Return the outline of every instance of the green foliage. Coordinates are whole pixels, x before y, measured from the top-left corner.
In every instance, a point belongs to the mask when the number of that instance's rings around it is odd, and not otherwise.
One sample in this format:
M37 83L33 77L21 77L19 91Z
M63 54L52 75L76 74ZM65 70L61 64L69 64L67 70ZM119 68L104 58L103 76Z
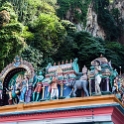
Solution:
M39 17L41 13L51 14L55 14L55 10L54 7L49 4L43 0L27 0L28 5L27 9L26 20L25 22L27 26L28 24L30 28L30 23L34 23L32 22L34 21Z
M23 51L21 55L23 59L23 60L27 60L27 61L32 63L32 64L35 69L36 70L40 70L42 66L43 62L43 52L42 54L40 50L39 52L39 50L32 47L31 46L27 46Z
M15 55L20 54L24 60L31 62L36 70L40 70L42 67L47 65L47 63L55 61L69 60L78 57L80 66L82 68L84 64L89 67L91 61L97 57L99 57L101 53L109 60L111 60L114 67L118 69L120 65L124 68L123 61L124 63L124 46L119 44L118 42L109 42L118 39L119 35L123 30L123 24L119 18L120 14L118 9L113 8L112 11L108 11L109 4L109 0L92 0L94 4L94 8L98 16L98 22L100 26L104 29L107 36L107 41L97 38L92 37L89 33L82 31L77 33L74 23L84 22L83 23L85 27L86 22L87 10L91 0L31 0L6 0L11 3L6 3L2 0L0 2L1 5L0 10L0 47L1 51L0 56L0 69L3 69L4 66L11 62ZM67 13L70 12L69 21L63 19L67 19ZM61 20L55 15L57 10L57 15L63 20ZM55 12L55 10L59 5L59 7ZM26 26L22 25L25 24Z
M63 26L62 26L60 21L59 23L59 19L56 15L52 14L48 14L42 13L38 18L37 20L33 22L32 26L32 30L34 34L35 38L32 42L35 47L36 48L40 50L45 54L43 55L50 55L55 53L60 45L63 41L64 36L65 32L65 30Z
M106 39L110 41L117 40L120 35L120 31L118 26L117 25L116 20L115 20L113 15L112 15L108 9L109 4L109 0L93 0L94 4L94 8L98 16L98 23L104 30L106 35Z
M52 1L50 0L44 1L46 0L6 0L7 1L11 3L14 7L14 11L18 14L18 20L23 23L26 24L27 24L27 21L31 21L38 17L39 16L41 12L46 13L55 13L54 7L47 3L52 3L50 4L55 5L56 1L57 0ZM3 0L2 1L2 3L5 3L5 0Z
M62 20L62 24L65 28L66 30L66 34L64 42L62 43L58 50L56 54L51 57L56 61L64 60L73 58L75 55L74 51L72 50L74 49L76 44L75 44L74 40L74 36L76 32L76 28L74 24L69 21L65 20Z
M100 54L103 54L107 59L112 61L112 65L113 67L118 69L119 71L119 66L122 66L122 71L124 68L123 62L124 60L124 46L120 44L117 42L111 42L105 41L99 38L95 38L90 35L89 33L81 31L82 32L68 33L67 34L66 39L59 49L58 48L58 52L53 56L52 57L54 60L55 61L69 60L74 58L77 57L79 58L79 63L80 67L83 67L83 65L90 67L91 63L92 60L100 56ZM68 27L71 30L71 25L70 28ZM70 32L72 32L71 31L67 30Z
M17 15L18 13L18 20L21 22L23 22L25 19L27 12L26 13L27 9L27 4L28 6L27 1L28 0L1 0L2 4L6 3L7 2L11 3L11 5L12 5L14 10L16 13Z
M91 2L91 0L82 0L84 1L80 0L76 1L78 0L58 0L57 3L58 3L60 7L57 11L58 15L61 19L67 19L66 16L68 15L70 19L69 19L70 21L75 23L82 22L84 23L84 27L86 23L86 19L88 7ZM66 13L69 12L70 12L70 15Z
M81 67L84 65L84 64L89 66L91 61L95 58L99 56L102 52L104 55L105 51L104 46L96 39L92 37L89 33L85 32L81 31L83 32L76 32L72 34L74 35L67 33L70 35L68 36L67 37L65 41L63 45L62 43L62 45L55 56L53 56L54 60L57 61L69 59L74 59L72 58L78 57L79 59L79 63Z
M24 40L25 35L23 34L24 30L23 31L24 27L21 23L20 24L17 20L17 15L15 14L11 4L9 3L4 3L2 7L0 9L3 13L3 10L8 12L10 16L10 20L6 23L2 24L0 32L0 50L1 48L0 57L0 70L3 69L4 66L8 64L8 63L12 61L12 59L16 56L14 55L20 54L23 49L26 45L25 41Z
M112 14L117 26L118 26L119 31L120 35L123 35L124 29L124 21L121 17L121 14L117 8L112 8L111 13Z
M124 60L124 56L123 58L124 54L124 46L117 42L106 42L105 46L106 50L106 57L110 59L108 60L112 60L112 62L113 66L117 68L118 69L120 65L121 65L124 70L123 62Z
M57 0L44 0L44 1L53 6L55 6L56 3L57 5Z
M77 45L77 48L75 49L75 53L78 53L74 56L77 56L79 58L79 62L82 68L83 64L90 65L90 63L94 58L98 57L101 53L103 54L105 53L105 49L103 45L97 40L88 33L86 32L79 32L77 33L76 33L75 37L75 41Z

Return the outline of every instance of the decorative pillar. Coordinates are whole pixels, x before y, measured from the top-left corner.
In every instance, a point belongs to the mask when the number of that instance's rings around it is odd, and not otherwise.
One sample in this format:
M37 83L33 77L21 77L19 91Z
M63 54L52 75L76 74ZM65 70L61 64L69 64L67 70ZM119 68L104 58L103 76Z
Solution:
M45 86L43 86L42 89L42 99L44 99L44 98Z
M89 94L91 97L91 79L89 79Z
M107 89L108 92L109 90L109 79L110 78L106 77Z
M63 83L59 84L61 85L61 89L60 96L63 97Z

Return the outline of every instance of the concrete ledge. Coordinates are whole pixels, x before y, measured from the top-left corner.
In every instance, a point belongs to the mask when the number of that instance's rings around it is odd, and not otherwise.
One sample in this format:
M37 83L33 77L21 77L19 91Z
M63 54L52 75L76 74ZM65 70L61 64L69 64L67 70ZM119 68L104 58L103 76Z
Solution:
M124 104L123 106L120 101L114 96L116 95L106 95L102 96L95 96L85 97L71 98L67 99L53 100L41 102L33 102L25 104L25 102L23 105L23 103L15 105L9 105L0 107L0 114L8 113L19 112L33 111L44 110L56 109L67 108L82 106L95 106L93 105L101 106L105 104L117 104L121 106L123 108L124 108Z

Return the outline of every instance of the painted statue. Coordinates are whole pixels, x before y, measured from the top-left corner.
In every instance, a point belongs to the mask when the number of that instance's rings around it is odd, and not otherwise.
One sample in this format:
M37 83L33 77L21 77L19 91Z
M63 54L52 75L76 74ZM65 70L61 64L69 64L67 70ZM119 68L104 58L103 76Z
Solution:
M121 87L121 84L118 77L115 77L114 82L113 88L112 89L112 93L118 92Z
M0 99L2 99L3 87L2 81L0 79Z
M12 94L14 85L13 81L14 83L14 80L12 80L9 85L7 90L7 87L6 90L6 94L10 95L9 96L9 99L8 102L10 106L13 102L12 99L13 101Z
M118 76L118 73L116 69L111 69L110 82L112 88L114 84L113 83L114 79Z
M97 60L95 60L95 67L94 71L95 77L95 93L97 94L101 94L100 86L99 86L101 82L101 78L102 80L100 73L101 69L100 62Z
M21 64L21 58L17 55L14 60L14 66L17 67Z
M83 74L80 78L79 80L74 80L70 82L66 83L66 87L67 86L73 87L71 88L73 89L71 94L72 94L73 97L76 97L76 93L77 89L83 89L85 94L85 96L89 96L88 89L87 88L88 84L87 77L88 79L87 74L87 68L85 65L82 70L82 74Z
M19 98L21 87L22 77L23 76L19 74L14 82L14 80L11 81L10 87L9 85L8 89L5 90L7 90L7 94L9 94L9 101L8 99L9 104L16 103L17 104Z
M26 72L24 75L24 77L21 83L22 86L20 92L21 92L19 100L19 102L25 102L25 96L26 92L28 89L28 80L29 80Z
M111 90L113 86L113 81L114 79L118 74L116 70L112 68L111 61L108 61L105 57L104 58L101 54L100 57L97 58L92 61L91 60L91 65L90 69L91 69L89 73L88 74L90 83L89 84L91 85L89 86L91 95L93 91L94 93L94 89L95 87L95 93L97 94L106 93L106 94L111 92ZM94 83L94 86L93 85Z
M40 71L38 76L36 76L36 79L34 83L33 84L34 91L33 92L33 96L32 100L35 101L39 101L41 92L42 90L42 85L43 87L42 82L42 81L44 78L44 76L43 76L41 71Z
M30 78L28 81L28 86L27 90L25 94L25 102L27 103L31 101L31 97L33 92L33 88L32 84L33 82L33 78Z
M52 80L50 84L48 90L50 91L48 91L50 95L50 99L54 99L54 98L58 99L59 95L58 88L57 84L58 85L57 81L58 81L56 77L54 77L56 76L52 77Z
M77 75L79 72L79 66L77 62L78 62L78 58L75 58L72 64L73 68Z
M52 65L51 63L48 63L47 67L44 69L46 69L46 73L48 73L49 68L53 66Z

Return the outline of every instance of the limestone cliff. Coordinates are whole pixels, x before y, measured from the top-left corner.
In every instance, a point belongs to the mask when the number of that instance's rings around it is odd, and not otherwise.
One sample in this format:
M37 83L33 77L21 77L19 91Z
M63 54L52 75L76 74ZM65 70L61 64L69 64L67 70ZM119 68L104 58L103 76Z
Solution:
M105 39L105 34L103 29L98 25L97 16L97 15L93 9L94 8L90 5L88 9L87 17L86 26L85 30L87 31L95 37L99 37L103 39Z
M111 8L113 7L119 10L120 15L119 16L119 21L121 22L121 26L124 27L124 0L115 0ZM119 38L119 42L123 44L124 44L124 34L123 32Z
M112 6L113 6L113 7L118 9L120 13L120 19L124 19L124 0L115 0Z
M124 43L124 33L123 35L124 29L124 0L101 0L80 0L77 2L73 0L66 2L64 1L66 0L61 0L65 2L63 5L60 1L59 6L61 7L59 8L58 15L61 19L68 20L75 24L76 28L77 26L77 31L81 31L84 30L88 32L95 37L99 37L103 39L105 39L109 41L118 41L122 43Z

